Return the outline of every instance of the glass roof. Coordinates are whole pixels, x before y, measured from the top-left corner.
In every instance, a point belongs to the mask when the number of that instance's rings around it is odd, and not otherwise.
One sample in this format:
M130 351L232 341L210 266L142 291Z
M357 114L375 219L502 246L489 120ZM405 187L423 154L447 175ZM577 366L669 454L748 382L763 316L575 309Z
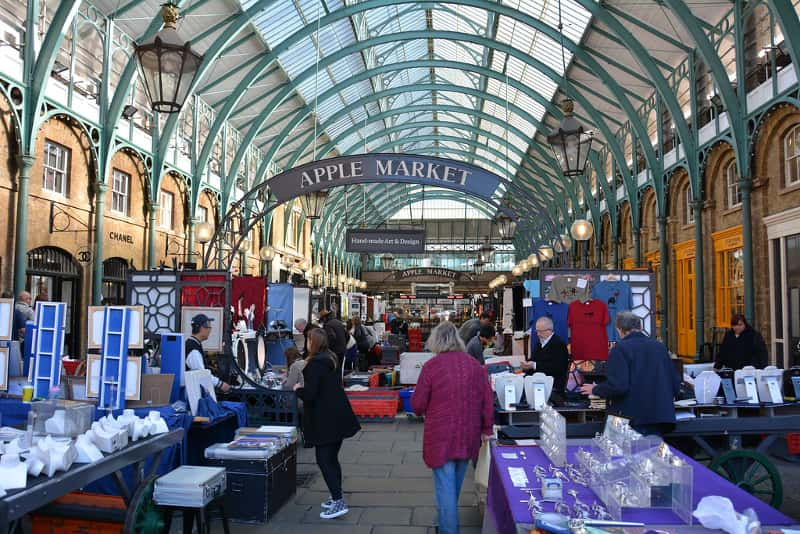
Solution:
M495 172L507 172L510 178L514 177L537 129L534 120L541 120L559 84L531 63L539 62L561 76L563 72L560 43L523 22L476 7L442 3L403 3L370 9L317 27L317 19L359 2L355 0L298 0L275 2L252 19L267 45L273 49L304 27L311 31L279 55L279 63L310 110L315 110L318 123L326 126L319 133L334 141L338 154L380 150L408 151L425 150L435 155L467 160L469 152L490 163ZM551 0L502 0L502 4L558 28L558 3ZM573 0L561 0L565 38L579 43L590 20L590 14ZM390 38L332 62L325 60L340 50L371 38ZM404 91L378 99L371 95L407 87ZM437 66L430 61L456 62L464 67ZM521 57L514 57L496 47L511 46ZM426 106L427 110L409 113L402 110L411 106ZM437 111L437 106L454 106L464 111ZM425 32L426 38L398 35L408 32ZM368 70L376 70L371 76L351 81ZM245 10L257 0L240 0ZM494 117L496 121L474 116L474 112ZM443 136L441 141L428 141L425 136ZM382 120L370 120L379 113L389 114ZM388 134L386 128L407 127ZM572 57L567 50L565 57L567 64ZM487 77L485 68L497 73ZM452 32L466 35L457 40ZM353 105L346 114L340 111Z
M400 209L389 219L394 220L427 220L448 219L452 220L477 219L489 219L486 213L474 207L465 205L464 201L445 199L434 199L414 202Z

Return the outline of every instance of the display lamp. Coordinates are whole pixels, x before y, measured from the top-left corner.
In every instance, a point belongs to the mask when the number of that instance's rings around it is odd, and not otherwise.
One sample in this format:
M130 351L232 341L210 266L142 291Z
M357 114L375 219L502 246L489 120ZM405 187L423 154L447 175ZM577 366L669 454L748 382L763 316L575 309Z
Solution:
M548 260L553 258L554 254L553 248L548 245L541 245L538 250L540 255L544 260Z
M394 262L394 258L393 255L389 254L384 254L381 258L381 263L383 270L391 270L393 266Z
M590 152L593 138L592 132L584 130L583 126L574 118L574 100L566 99L561 102L561 108L563 112L563 119L557 130L552 133L547 137L547 141L551 148L564 176L572 177L584 174L587 159Z
M360 288L362 289L366 289L368 284L367 283L367 282L362 280L360 283Z
M153 110L162 113L175 113L181 110L193 85L203 57L192 50L189 41L182 41L175 28L179 17L179 9L175 4L167 3L160 8L164 26L152 39L144 43L135 45L134 50L145 90Z
M214 233L214 229L212 225L208 222L203 221L196 224L195 229L195 238L198 242L202 244L206 244L211 241Z
M320 219L328 197L328 191L315 191L303 195L299 197L302 208L308 219L313 220Z
M570 230L571 236L578 241L587 241L593 236L593 226L591 222L585 219L577 219L572 224Z
M532 268L538 267L540 262L539 259L538 255L534 253L534 254L529 255L527 259Z
M511 272L512 274L513 275L518 277L522 275L524 271L523 270L522 266L518 264L519 265L514 266L514 267Z
M259 251L259 255L260 259L264 261L268 261L268 262L273 260L275 256L275 250L270 246L266 245L261 247Z

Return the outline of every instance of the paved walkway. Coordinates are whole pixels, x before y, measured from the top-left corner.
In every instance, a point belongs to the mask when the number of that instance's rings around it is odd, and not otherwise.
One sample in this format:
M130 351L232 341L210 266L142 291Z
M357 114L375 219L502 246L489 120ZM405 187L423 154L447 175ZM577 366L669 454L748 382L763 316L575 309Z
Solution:
M298 449L298 480L302 483L294 497L265 525L232 524L232 534L279 533L325 534L330 533L369 534L433 534L436 513L432 474L422 461L422 423L400 414L393 423L378 423L362 424L362 431L344 443L340 457L343 469L343 488L350 510L345 516L331 520L319 519L320 503L328 498L328 492L314 460L314 449ZM479 532L482 519L478 506L473 480L474 475L471 466L467 473L460 500L461 534L475 534ZM215 521L213 533L222 533L221 525Z

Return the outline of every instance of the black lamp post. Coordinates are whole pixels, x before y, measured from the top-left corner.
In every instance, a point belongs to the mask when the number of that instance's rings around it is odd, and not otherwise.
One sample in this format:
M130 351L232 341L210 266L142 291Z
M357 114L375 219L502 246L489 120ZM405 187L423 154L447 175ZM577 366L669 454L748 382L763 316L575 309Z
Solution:
M135 46L135 52L146 93L154 111L165 113L175 113L180 111L188 95L203 58L204 57L191 50L190 41L183 42L176 31L176 24L179 17L179 11L176 5L169 3L162 6L161 13L165 25L150 41Z

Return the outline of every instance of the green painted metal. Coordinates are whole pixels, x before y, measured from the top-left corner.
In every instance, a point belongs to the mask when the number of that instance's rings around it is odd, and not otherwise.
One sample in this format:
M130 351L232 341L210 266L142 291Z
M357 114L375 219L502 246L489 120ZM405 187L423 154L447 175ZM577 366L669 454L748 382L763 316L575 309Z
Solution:
M772 12L777 19L792 59L792 64L796 74L797 79L800 80L800 20L793 4L784 0L766 0Z

